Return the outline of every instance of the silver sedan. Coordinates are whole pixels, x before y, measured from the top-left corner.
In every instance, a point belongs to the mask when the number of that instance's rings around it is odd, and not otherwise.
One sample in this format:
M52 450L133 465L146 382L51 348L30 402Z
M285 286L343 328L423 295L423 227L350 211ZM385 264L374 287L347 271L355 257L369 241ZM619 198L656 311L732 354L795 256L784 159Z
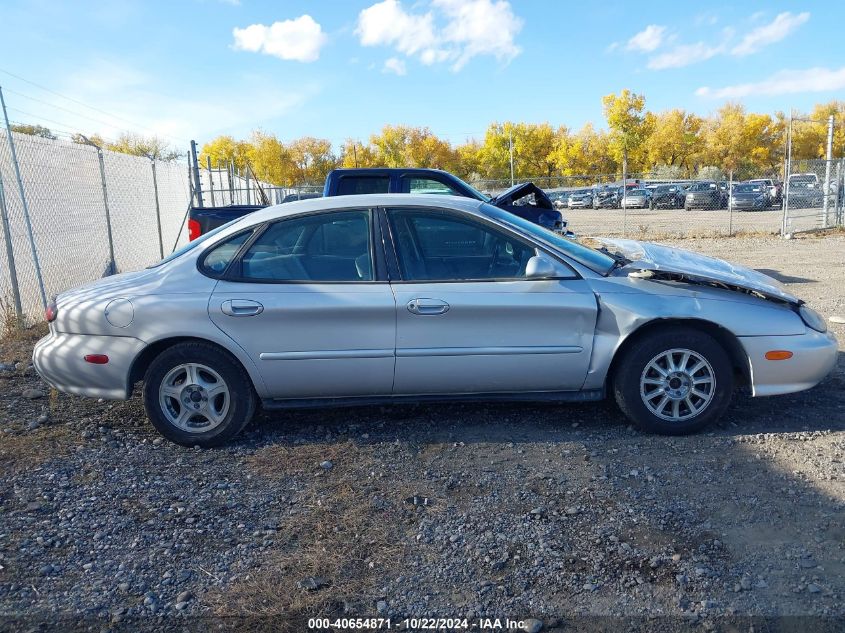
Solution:
M755 271L677 249L633 241L605 241L596 248L575 242L485 203L464 198L388 194L308 200L262 209L203 236L149 269L110 277L60 295L48 311L51 332L34 348L34 364L44 380L64 393L126 400L140 381L149 421L166 437L180 444L210 446L230 440L250 421L257 407L272 408L450 399L574 401L598 400L611 393L626 416L645 430L670 434L691 433L718 419L728 406L735 388L744 387L757 397L809 389L830 372L839 349L823 318L770 278Z

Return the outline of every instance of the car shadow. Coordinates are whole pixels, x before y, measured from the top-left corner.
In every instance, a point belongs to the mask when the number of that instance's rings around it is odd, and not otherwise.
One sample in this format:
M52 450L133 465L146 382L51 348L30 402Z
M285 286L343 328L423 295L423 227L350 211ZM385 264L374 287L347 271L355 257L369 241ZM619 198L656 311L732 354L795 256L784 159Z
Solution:
M813 279L793 276L785 274L773 269L761 268L757 268L756 271L771 277L782 283L817 283L817 280Z
M433 404L278 412L262 415L248 439L256 453L282 445L290 451L314 449L313 454L331 453L336 464L333 474L354 487L376 486L388 507L402 508L411 490L441 507L436 529L444 534L473 534L473 529L511 536L500 539L522 555L493 568L482 560L461 561L469 579L491 579L514 604L549 618L582 615L581 629L600 625L585 614L630 613L632 596L645 601L683 628L693 619L796 616L807 617L803 631L816 627L818 615L843 616L845 608L839 598L845 590L845 562L841 550L845 521L841 431L845 430L845 356L841 353L834 373L813 390L779 397L754 399L739 395L721 422L700 434L678 437L647 435L632 429L611 401L586 404ZM421 526L422 544L406 551L403 569L438 560L447 568L454 555L448 547L427 543ZM415 576L415 595L457 595L469 581L456 575L455 586L443 586L443 577ZM502 604L475 597L488 611L495 614ZM534 552L533 537L551 544ZM364 480L379 473L386 478L377 485ZM772 623L751 619L746 626ZM447 608L433 600L429 609Z

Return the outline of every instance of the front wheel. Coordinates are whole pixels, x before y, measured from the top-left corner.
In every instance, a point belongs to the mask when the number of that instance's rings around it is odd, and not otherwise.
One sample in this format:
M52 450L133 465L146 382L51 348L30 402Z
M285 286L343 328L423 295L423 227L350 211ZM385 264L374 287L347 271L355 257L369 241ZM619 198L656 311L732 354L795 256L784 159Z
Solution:
M178 344L167 349L151 362L144 379L144 404L148 417L156 429L166 438L180 445L210 447L225 443L237 435L253 417L257 400L250 378L240 364L228 352L207 343L190 342Z
M727 353L717 340L702 331L684 327L674 327L646 333L627 349L617 365L612 379L615 398L622 412L640 428L646 431L670 435L680 435L698 431L721 417L728 406L733 392L733 369Z

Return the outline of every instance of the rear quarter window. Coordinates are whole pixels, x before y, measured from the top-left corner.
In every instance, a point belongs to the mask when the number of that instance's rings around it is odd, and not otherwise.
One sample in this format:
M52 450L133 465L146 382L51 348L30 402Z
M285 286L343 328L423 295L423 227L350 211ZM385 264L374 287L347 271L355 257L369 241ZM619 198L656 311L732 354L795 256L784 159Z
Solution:
M367 194L388 193L389 189L389 177L385 176L346 176L339 179L336 195L360 195Z

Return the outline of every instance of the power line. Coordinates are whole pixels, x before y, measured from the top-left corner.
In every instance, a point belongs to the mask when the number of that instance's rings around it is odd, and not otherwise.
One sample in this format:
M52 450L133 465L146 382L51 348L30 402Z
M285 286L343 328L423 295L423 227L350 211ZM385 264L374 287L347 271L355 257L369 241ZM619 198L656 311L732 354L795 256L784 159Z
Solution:
M155 134L160 134L157 131L122 117L115 115L100 108L95 107L46 87L0 67L1 72L49 93L110 117L127 123L137 128L146 130ZM180 143L187 142L187 140L167 135L162 135Z
M17 95L29 100L46 105L48 106L76 116L82 117L89 120L103 125L112 126L112 124L102 120L94 118L89 116L48 102L7 88L5 92Z
M64 128L72 127L63 122L58 121L32 113L24 111L13 107L7 106L8 110L13 111L26 116L34 118L36 123L43 122L60 126L60 128L51 128L51 131L59 131L68 135L71 136L79 132L72 132ZM15 123L19 125L28 125L32 124L32 121L26 122L16 121ZM114 142L114 139L100 136L105 140L110 142Z

